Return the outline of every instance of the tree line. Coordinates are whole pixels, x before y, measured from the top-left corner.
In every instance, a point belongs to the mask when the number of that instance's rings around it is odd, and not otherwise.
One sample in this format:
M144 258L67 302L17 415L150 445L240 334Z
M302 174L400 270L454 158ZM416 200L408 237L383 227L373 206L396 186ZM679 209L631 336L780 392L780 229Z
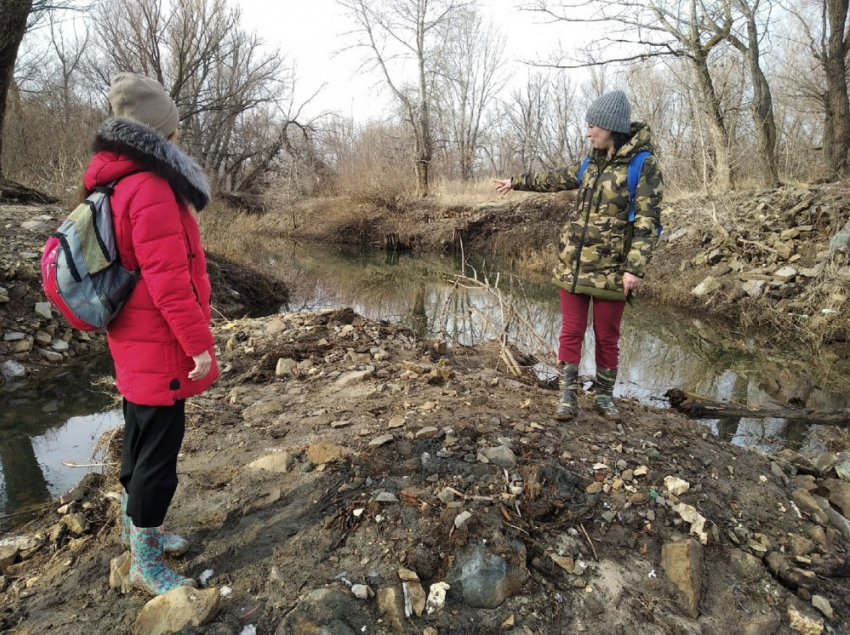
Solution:
M494 175L548 168L576 161L586 152L584 113L592 99L610 88L625 88L633 103L633 117L650 125L669 186L689 191L722 192L734 188L773 186L790 181L842 178L850 169L850 102L846 83L850 32L847 0L527 0L517 7L557 24L583 23L595 38L581 49L562 49L524 66L512 65L505 54L505 36L484 17L474 0L337 0L352 24L343 55L357 55L366 71L391 94L395 109L385 119L362 122L331 113L304 118L311 96L298 96L293 63L243 27L238 6L223 0L121 0L93 5L71 29L56 24L74 5L36 0L8 0L0 13L0 120L5 120L0 149L0 173L58 194L75 182L87 158L87 144L105 112L107 81L114 72L130 70L157 78L173 96L181 112L181 143L207 170L217 191L272 189L294 195L358 193L390 207L407 195L428 196L435 180L469 182Z

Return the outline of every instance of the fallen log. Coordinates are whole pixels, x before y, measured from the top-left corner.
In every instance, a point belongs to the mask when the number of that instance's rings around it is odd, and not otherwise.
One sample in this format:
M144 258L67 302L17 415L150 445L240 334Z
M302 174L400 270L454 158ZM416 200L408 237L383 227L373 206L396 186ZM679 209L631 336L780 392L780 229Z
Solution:
M756 418L778 418L797 421L803 421L813 424L835 425L841 427L850 427L850 412L845 410L833 411L823 411L806 408L786 407L749 407L741 404L717 402L706 397L676 389L670 389L665 394L674 409L690 417L699 419Z

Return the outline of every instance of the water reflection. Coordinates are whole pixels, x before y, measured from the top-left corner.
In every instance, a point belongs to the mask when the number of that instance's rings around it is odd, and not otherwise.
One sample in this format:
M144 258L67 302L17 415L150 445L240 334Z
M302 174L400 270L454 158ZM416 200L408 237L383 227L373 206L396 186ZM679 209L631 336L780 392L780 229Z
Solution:
M455 277L463 268L453 257L394 255L285 244L257 256L288 272L293 288L290 310L311 310L349 306L366 317L403 323L420 335L431 335L443 327L450 336L467 345L492 336L479 314L502 325L505 309L483 288L453 287ZM661 310L641 300L627 308L622 331L620 379L616 394L653 405L664 405L663 393L674 387L721 401L733 401L752 406L768 406L776 403L763 386L763 375L786 367L795 375L808 376L819 366L805 351L784 350L760 351L753 343L680 312ZM558 295L546 276L500 274L498 264L477 259L463 269L465 274L511 295L515 307L548 344L548 351L540 351L539 342L528 341L528 347L546 356L553 355L561 323ZM714 433L738 445L757 444L767 450L782 442L806 450L813 442L809 433L814 426L777 420L732 419L709 422ZM810 376L816 387L809 396L808 407L831 410L850 407L846 382L847 368L832 367L827 377ZM588 329L580 372L589 378L595 371L593 333ZM510 330L515 337L523 331L514 325Z
M93 389L90 381L111 371L108 361L99 360L83 364L72 371L51 378L47 386L7 385L5 394L0 394L0 496L0 523L12 515L38 506L71 487L83 477L86 470L63 466L62 461L86 463L91 455L94 445L102 431L120 424L121 418L119 411L103 412L110 404L112 398Z

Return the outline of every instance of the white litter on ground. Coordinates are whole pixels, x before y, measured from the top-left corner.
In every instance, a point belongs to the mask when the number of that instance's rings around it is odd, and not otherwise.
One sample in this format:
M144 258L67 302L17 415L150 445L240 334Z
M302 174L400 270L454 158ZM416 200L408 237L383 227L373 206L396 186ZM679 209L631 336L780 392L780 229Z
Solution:
M214 570L209 569L202 572L199 577L199 581L202 587L206 587L209 580L214 574Z
M232 593L232 588L227 586L222 586L220 590L220 597L227 597L231 595Z

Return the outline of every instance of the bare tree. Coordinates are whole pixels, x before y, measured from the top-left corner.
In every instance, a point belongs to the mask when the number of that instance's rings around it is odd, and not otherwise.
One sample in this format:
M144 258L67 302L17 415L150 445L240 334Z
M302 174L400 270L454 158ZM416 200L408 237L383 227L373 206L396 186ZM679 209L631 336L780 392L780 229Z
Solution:
M432 101L437 67L444 49L447 29L459 10L467 4L461 0L337 0L349 13L356 23L354 34L358 39L355 46L366 49L366 66L372 70L379 70L385 82L404 109L407 120L413 131L417 191L422 198L428 195L429 181L429 170L433 149L431 122ZM406 87L403 71L393 63L406 60L412 61L415 68L415 84L411 90Z
M615 2L607 0L537 0L524 8L543 14L552 20L593 24L602 35L586 53L588 57L581 59L567 57L557 62L544 64L560 68L574 68L602 65L613 62L626 63L668 56L685 57L690 63L699 93L699 102L711 142L713 153L714 183L721 190L730 189L732 182L729 154L730 139L713 79L709 57L725 40L722 35L711 33L706 29L708 6L703 0L619 0Z
M5 0L0 13L0 157L2 157L2 131L6 114L8 93L13 81L15 65L19 47L25 33L30 15L33 9L33 0ZM0 158L0 177L4 176L2 161Z
M510 154L517 160L523 171L529 172L542 167L541 155L547 117L549 97L549 84L545 75L540 72L529 72L524 86L513 90L508 101L503 104L504 114L507 129Z
M439 92L439 105L450 129L453 144L457 149L461 179L465 182L473 179L475 159L479 146L483 115L507 80L502 70L504 61L505 41L503 36L476 11L470 8L463 8L449 26L447 50L441 57L440 74L442 79Z

